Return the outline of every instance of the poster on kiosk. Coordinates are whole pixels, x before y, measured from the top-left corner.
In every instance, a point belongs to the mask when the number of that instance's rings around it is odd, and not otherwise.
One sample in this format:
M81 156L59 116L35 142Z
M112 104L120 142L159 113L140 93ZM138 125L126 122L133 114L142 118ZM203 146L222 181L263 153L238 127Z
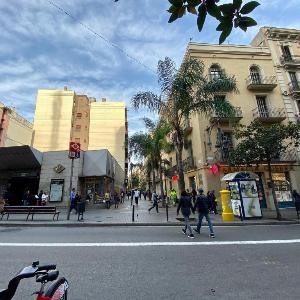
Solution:
M258 218L262 217L262 214L259 199L257 184L258 177L255 173L249 172L238 172L225 175L222 180L227 182L230 190L231 198L231 203L234 215L239 217L242 213L243 218Z

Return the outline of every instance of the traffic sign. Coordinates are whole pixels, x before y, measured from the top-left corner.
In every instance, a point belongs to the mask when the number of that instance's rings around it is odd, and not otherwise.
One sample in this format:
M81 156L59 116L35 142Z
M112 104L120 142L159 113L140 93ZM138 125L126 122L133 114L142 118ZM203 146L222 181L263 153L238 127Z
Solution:
M72 142L70 142L69 147L69 158L75 159L80 158L80 143Z

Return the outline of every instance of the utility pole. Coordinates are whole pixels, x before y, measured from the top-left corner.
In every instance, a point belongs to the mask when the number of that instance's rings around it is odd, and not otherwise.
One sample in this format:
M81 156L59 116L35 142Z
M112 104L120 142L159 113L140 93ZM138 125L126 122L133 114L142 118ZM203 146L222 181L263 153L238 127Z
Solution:
M74 167L74 159L76 158L72 157L70 158L71 160L71 172L70 177L69 192L68 208L67 220L71 219L70 218L71 201L70 194L71 196L72 186L73 173Z

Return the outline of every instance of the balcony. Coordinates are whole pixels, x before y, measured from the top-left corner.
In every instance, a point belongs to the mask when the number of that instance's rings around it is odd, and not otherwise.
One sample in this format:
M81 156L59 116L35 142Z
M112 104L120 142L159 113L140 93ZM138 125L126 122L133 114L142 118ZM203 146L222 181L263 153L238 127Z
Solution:
M249 75L246 80L246 82L248 90L255 91L272 91L277 85L277 83L276 76L257 76Z
M284 109L282 108L269 108L266 110L262 110L258 108L255 108L253 111L253 115L254 119L258 120L263 123L275 123L283 121L285 118L286 120L286 114Z
M273 163L278 162L286 163L287 162L296 162L300 160L299 152L295 149L289 149L284 153L279 156L279 157L272 160Z
M211 122L215 122L216 121L220 123L228 123L230 118L229 117L229 116L224 113L217 113L215 112L211 115L210 120ZM243 114L241 108L242 107L234 107L235 114L233 118L235 119L235 121L239 120L243 118Z
M280 60L282 65L285 67L290 67L295 68L300 67L300 59L298 57L294 57L289 55L284 55L286 56L281 56Z
M196 167L195 162L193 157L189 157L184 160L183 161L183 168L184 172L191 171L189 170L194 170Z
M289 90L291 95L295 98L300 98L300 83L297 81L293 81L289 83Z

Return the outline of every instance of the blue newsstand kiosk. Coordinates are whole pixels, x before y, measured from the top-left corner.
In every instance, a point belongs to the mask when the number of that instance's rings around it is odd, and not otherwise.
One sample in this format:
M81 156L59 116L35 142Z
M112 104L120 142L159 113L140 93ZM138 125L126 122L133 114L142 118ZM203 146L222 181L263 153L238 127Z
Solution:
M255 218L261 218L262 216L258 193L257 182L259 180L259 176L252 172L237 172L226 174L221 180L227 182L231 195L231 203L234 215L238 217L242 217L246 219Z

